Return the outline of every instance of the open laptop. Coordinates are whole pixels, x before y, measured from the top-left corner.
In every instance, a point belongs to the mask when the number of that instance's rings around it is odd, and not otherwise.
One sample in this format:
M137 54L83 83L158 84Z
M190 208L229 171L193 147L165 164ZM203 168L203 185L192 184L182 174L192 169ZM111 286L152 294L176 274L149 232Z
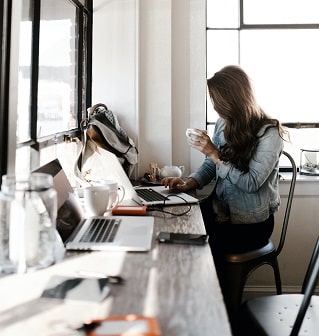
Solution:
M91 183L98 184L101 176L105 179L114 180L118 182L118 184L124 186L125 194L123 201L119 204L128 205L136 205L136 204L149 206L160 205L177 205L198 203L198 199L186 193L170 189L163 186L138 186L134 187L129 179L117 157L112 153L103 149L99 148L104 159L107 164L94 167L95 175L87 174L86 177L90 179ZM85 181L78 179L79 184L83 186L88 185Z
M58 159L56 159L34 171L45 173L52 175L55 188L57 192L58 205L57 224L57 229L67 250L100 250L123 251L146 251L150 250L152 241L154 222L154 218L149 216L100 216L85 218L80 201L73 191L72 187Z

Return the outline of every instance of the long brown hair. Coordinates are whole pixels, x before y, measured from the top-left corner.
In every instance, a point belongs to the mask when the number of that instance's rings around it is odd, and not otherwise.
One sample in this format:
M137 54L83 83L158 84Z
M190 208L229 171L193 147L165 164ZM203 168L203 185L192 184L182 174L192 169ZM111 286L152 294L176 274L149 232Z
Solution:
M268 128L273 127L277 128L281 137L283 137L284 131L279 121L271 118L263 111L257 103L255 97L249 77L239 66L229 65L216 72L213 77L207 80L207 84L210 97L215 110L225 122L224 134L226 143L220 150L220 159L230 163L243 172L247 172L249 168L249 162L256 150L259 140L262 135L258 134L261 128L266 125L265 132Z

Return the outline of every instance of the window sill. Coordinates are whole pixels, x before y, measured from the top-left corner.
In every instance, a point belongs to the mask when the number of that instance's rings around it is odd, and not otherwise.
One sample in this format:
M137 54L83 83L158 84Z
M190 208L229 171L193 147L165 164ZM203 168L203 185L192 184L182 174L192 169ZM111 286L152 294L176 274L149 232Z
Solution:
M297 176L295 189L294 196L319 196L319 190L318 186L319 180L319 176L304 175L297 173ZM280 192L281 196L289 195L288 194L290 185L291 177L291 173L285 173L280 173L281 177L280 182Z

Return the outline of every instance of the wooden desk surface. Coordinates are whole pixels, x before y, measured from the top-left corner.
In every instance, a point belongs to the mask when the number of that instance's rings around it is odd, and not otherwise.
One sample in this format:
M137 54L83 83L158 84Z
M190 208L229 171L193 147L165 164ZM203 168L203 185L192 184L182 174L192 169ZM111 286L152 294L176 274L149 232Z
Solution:
M71 256L61 262L46 269L27 274L17 274L0 278L0 335L7 335L46 335L79 335L70 330L79 326L86 320L113 315L140 314L157 317L163 336L210 335L222 336L232 335L209 247L160 244L153 239L152 251L145 253L104 252L81 253ZM121 274L126 280L125 285L111 285L111 295L101 303L75 302L62 302L40 298L41 292L52 275L76 276L79 270L102 272L112 275ZM188 214L178 217L157 212L150 213L155 217L154 239L158 231L166 231L205 233L199 207L195 205ZM186 207L167 208L177 213L183 211Z

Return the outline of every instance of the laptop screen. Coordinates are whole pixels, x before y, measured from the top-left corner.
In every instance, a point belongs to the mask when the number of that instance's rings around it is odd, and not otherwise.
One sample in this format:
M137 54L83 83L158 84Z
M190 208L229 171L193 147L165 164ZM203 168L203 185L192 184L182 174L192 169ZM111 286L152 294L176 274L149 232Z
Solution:
M49 174L54 177L53 178L54 187L57 192L57 205L58 209L57 214L57 220L56 225L59 233L63 242L67 240L72 233L76 227L84 217L83 211L80 203L73 191L73 189L58 159L56 159L33 171L33 172L37 172Z

